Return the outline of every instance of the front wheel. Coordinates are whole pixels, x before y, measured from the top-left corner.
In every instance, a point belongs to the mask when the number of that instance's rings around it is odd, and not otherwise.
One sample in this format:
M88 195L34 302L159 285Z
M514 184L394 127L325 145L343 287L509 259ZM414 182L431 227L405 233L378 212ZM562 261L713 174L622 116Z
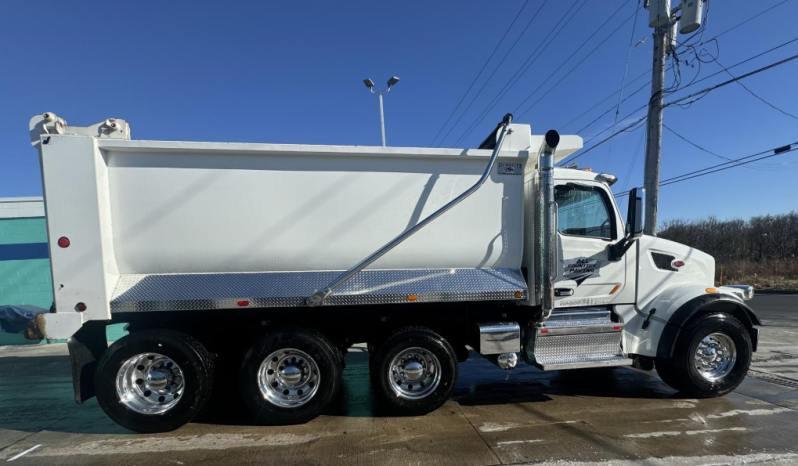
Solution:
M748 329L735 318L727 314L715 313L699 317L683 330L677 340L672 359L661 359L656 362L657 372L665 383L678 390L693 397L702 398L722 396L736 389L746 376L751 362L752 354L752 346Z

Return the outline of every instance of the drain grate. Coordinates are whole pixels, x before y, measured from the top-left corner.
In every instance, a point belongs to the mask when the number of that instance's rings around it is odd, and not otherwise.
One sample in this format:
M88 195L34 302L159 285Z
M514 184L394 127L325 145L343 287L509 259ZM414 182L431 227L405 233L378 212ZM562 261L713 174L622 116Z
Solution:
M764 372L761 372L753 370L749 370L748 376L761 380L784 386L798 389L798 381Z

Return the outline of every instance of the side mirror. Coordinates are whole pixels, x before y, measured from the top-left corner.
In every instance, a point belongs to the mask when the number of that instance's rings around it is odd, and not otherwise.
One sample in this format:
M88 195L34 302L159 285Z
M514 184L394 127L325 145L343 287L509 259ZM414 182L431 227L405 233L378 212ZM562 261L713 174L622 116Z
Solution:
M609 259L612 261L619 261L634 242L633 240L639 237L643 234L643 211L645 192L644 188L635 188L630 191L627 215L626 231L626 235L616 243L609 246Z
M644 220L643 213L645 198L645 190L642 188L633 188L630 192L629 196L626 227L627 235L632 238L640 237L643 233L644 227Z

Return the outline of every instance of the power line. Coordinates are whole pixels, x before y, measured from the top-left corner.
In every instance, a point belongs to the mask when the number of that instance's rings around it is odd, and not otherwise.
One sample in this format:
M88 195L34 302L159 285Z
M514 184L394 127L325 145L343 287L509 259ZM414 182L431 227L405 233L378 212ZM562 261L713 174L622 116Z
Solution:
M478 118L468 126L466 132L457 139L454 144L455 146L461 142L473 129L477 120L482 118L504 98L514 86L542 54L554 41L587 2L586 0L581 3L577 0L566 12L549 32L539 45L530 55L498 92L488 103L484 109L478 113ZM569 17L570 12L579 4L579 8ZM560 27L564 20L565 24Z
M699 145L683 136L663 123L663 127L673 134L687 143L703 152L704 152L713 156L719 158L728 162L734 161L733 159L723 156L707 149ZM758 169L763 169L766 167L745 167L743 168Z
M639 154L643 143L645 139L645 132L641 132L639 140L636 149L635 149L633 158L629 166L624 182L623 189L625 190L631 177L632 172Z
M678 104L682 101L695 96L704 95L711 91L724 86L759 73L775 67L790 61L798 57L798 54L788 58L745 74L733 79L678 99L663 105L663 108L671 105ZM608 137L597 144L571 158L566 161L561 162L561 164L569 163L621 133L626 131L633 126L645 119L645 116L625 128L612 134ZM626 115L625 119L645 108L647 104ZM589 142L605 132L612 127L607 127L592 138L585 142ZM751 59L738 63L738 65L750 60ZM690 103L696 102L692 100Z
M585 115L620 92L621 90L619 89L610 94L606 97L584 112L570 121L559 127L561 128L565 128ZM631 84L651 73L651 70L649 69L628 83ZM646 85L650 84L650 80L647 84Z
M429 146L431 147L456 112L458 110L468 94L476 83L497 51L520 16L530 1L526 0L522 7L519 11L490 55L468 88L443 125L433 139Z
M798 58L798 55L794 55L783 60L779 61L745 74L694 93L672 101L663 105L663 108L669 106L674 105L693 97L706 94L716 89L738 81L754 75L771 69ZM694 103L697 99L689 103Z
M798 41L798 37L797 37L758 54L741 61L727 68L730 70L762 56L766 55L797 41ZM616 107L612 106L596 118L576 132L577 135L597 122ZM682 87L681 89L685 89L717 75L723 73L723 71L718 71L698 80L692 82ZM651 83L649 82L635 91L622 101L622 103L638 93ZM598 134L602 134L612 127L608 127ZM647 105L640 108L645 108Z
M790 0L783 0L783 1L743 21L732 27L727 29L722 32L703 42L699 45L702 45L716 39L721 36L743 25L772 10L777 7L782 5L788 2Z
M513 114L519 109L533 96L558 72L599 32L608 24L628 1L628 0L615 11L579 46L558 67L513 110ZM476 127L483 121L496 106L503 97L510 91L509 87L501 96L490 103L461 136L456 143L458 143L462 141L471 134ZM585 62L589 57L618 31L627 22L638 13L636 8L635 12L631 15L603 40L577 64L564 74L566 76L573 72L576 68ZM524 115L534 107L543 97L540 98L526 110L516 118ZM548 89L548 93L563 81L559 81ZM519 80L517 78L513 85ZM527 67L531 66L531 62Z
M457 125L462 118L467 112L482 92L515 47L519 41L527 31L547 2L549 0L544 0L541 5L527 24L519 36L518 36L499 63L494 67L493 71L465 109L452 126L443 138L438 144L438 148Z
M618 101L616 108L615 117L612 129L613 132L616 127L620 109L621 101L625 85L625 81L628 70L629 59L632 51L634 38L636 29L637 17L635 16L632 29L624 70ZM604 170L606 171L612 149L612 142L611 140L606 157ZM639 10L640 0L638 0L638 5L635 13Z
M587 153L607 142L619 134L627 132L635 126L647 119L647 116L644 116L622 129L612 134L598 143L583 151L567 160L560 162L560 166L570 163ZM588 142L599 135L594 136L594 137L587 141ZM639 109L634 112L641 110Z
M560 66L556 71L552 74L517 106L514 112L518 110L556 73L560 69L597 33L616 15L614 14L606 21L571 54ZM563 75L568 76L577 68L583 64L602 46L631 19L637 15L637 8L634 13L628 17L614 30L609 34L577 64ZM559 80L543 94L544 95L518 116L520 117L528 112L543 98L548 95L549 92L563 82Z
M773 109L785 115L794 119L798 120L798 117L778 107L764 99L742 83L737 81L738 86L739 85L754 97L756 98ZM735 77L732 73L717 60L717 57L712 60L721 67L727 74L733 78Z
M702 169L693 171L664 180L660 182L659 186L665 186L721 171L743 165L763 160L788 153L798 150L798 147L793 147L798 145L798 141L786 145L770 149L736 159L730 159L730 161ZM629 192L615 194L616 198L628 195ZM773 154L765 155L771 152Z

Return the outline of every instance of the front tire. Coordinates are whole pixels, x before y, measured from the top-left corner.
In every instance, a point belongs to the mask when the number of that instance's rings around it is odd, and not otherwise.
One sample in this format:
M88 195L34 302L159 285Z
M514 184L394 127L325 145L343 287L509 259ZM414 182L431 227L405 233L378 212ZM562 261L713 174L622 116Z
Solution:
M722 396L736 389L746 376L752 359L752 346L748 329L737 319L727 314L715 313L699 317L679 334L672 359L660 359L656 361L657 372L665 383L685 394L697 398L705 398Z
M268 425L285 425L305 423L317 417L325 411L336 397L341 385L342 371L342 355L321 333L307 329L286 329L269 333L257 341L247 353L242 364L239 377L240 388L246 405L255 416L258 423Z
M206 405L210 397L213 379L213 361L211 355L200 342L187 334L171 330L159 329L142 331L128 335L114 343L101 357L95 373L95 390L100 407L118 424L133 431L144 433L154 433L171 431L191 421Z
M370 366L370 376L373 388L380 402L396 414L409 415L424 415L441 407L449 398L456 384L458 376L458 367L456 355L450 344L442 337L431 330L421 327L407 327L397 331L379 346Z

